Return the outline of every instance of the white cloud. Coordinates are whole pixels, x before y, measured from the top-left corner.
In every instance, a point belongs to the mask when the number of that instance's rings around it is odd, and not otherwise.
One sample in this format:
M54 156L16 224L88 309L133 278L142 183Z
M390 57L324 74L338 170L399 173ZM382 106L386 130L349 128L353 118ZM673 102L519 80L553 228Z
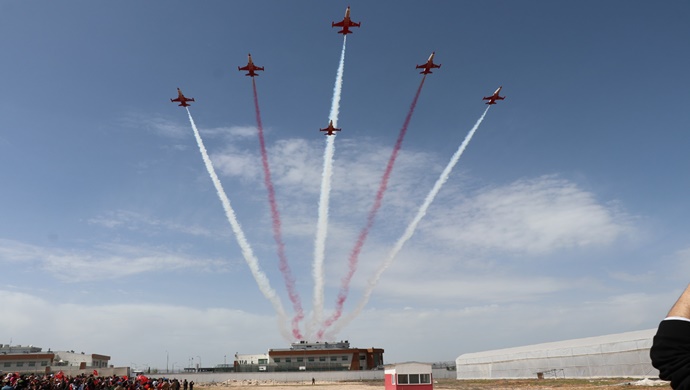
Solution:
M455 302L500 302L504 304L514 302L533 301L547 295L571 289L578 281L545 276L513 275L484 275L478 274L464 275L454 274L446 275L412 274L401 275L397 272L394 277L389 277L377 286L377 294L385 295L389 299L411 302L431 302L448 304Z
M122 123L128 128L144 129L160 136L177 139L187 138L191 138L192 134L191 125L188 121L180 120L172 120L162 116L153 114L142 114L132 113L121 119ZM257 133L256 126L237 126L204 128L203 126L198 129L203 138L225 137L230 140L240 140L255 137Z
M257 180L262 174L262 169L261 160L255 155L245 151L238 151L234 149L229 149L224 152L214 153L210 155L214 168L218 175L222 175L234 177L238 177L244 180L253 181Z
M155 234L164 231L168 231L179 232L195 236L217 237L219 235L210 230L201 226L176 223L168 220L161 220L151 216L136 212L127 210L117 210L104 213L88 220L87 223L113 229L116 228L125 228L134 231L144 232L148 234Z
M186 367L190 356L201 356L203 365L212 366L223 362L225 354L230 362L235 351L242 353L263 353L270 347L287 347L276 329L276 318L224 308L196 308L172 305L131 304L127 305L71 304L48 301L29 294L0 290L0 299L3 303L3 310L11 320L0 323L0 334L11 336L14 344L32 344L46 349L83 351L111 356L111 363L117 366L143 365L148 364L155 368L165 368L167 354L170 364L175 363L177 368ZM94 319L98 321L98 331L94 331ZM247 335L263 335L258 339ZM48 326L51 332L44 332Z
M332 210L334 217L350 216L353 210L364 212L371 207L391 152L390 148L380 146L367 141L354 141L344 140L337 143L334 161L334 171L332 179ZM289 139L279 141L270 147L268 156L272 179L281 204L304 204L306 196L310 196L313 202L318 199L322 176L324 143L316 140ZM428 174L429 170L440 171L432 156L426 153L401 150L392 173L384 199L383 209L413 208L422 199L424 188L421 184L428 182L430 187L433 183ZM264 176L260 153L240 150L232 145L223 151L214 153L212 157L215 167L220 174L238 177L251 183L257 188L263 189Z
M631 283L640 283L648 281L653 280L654 276L655 276L655 272L651 271L643 272L645 273L635 274L621 270L613 272L611 272L609 276L613 279Z
M581 301L569 302L561 299L562 294L555 294L553 299L544 299L534 302L504 302L488 304L462 303L438 308L422 303L401 302L398 307L382 309L371 307L340 333L339 338L355 340L358 345L384 347L386 363L405 360L428 361L451 360L464 353L481 351L577 338L654 328L672 303L672 294L641 294L616 294L608 295L597 301ZM568 293L578 296L585 291L586 287ZM511 291L505 291L508 300Z
M62 281L74 283L85 281L91 281L95 278L108 279L115 279L137 274L161 270L175 270L188 268L201 269L220 270L227 267L227 261L210 259L198 259L185 255L161 249L111 244L107 244L88 250L71 250L34 246L10 240L0 240L0 263L32 262L52 276Z
M234 353L264 353L270 348L287 348L286 343L275 330L276 322L274 317L225 308L195 308L186 306L134 304L127 305L73 304L53 302L28 294L0 290L3 309L13 320L0 322L0 334L11 335L15 344L35 344L45 349L82 351L110 355L114 365L149 365L155 368L165 368L166 357L179 368L187 364L189 356L200 357L204 366L212 366L222 362L225 355L229 361ZM428 361L451 360L464 353L652 328L656 326L672 302L670 295L624 294L607 296L601 300L564 304L556 300L531 304L515 304L459 305L438 309L413 304L387 309L368 308L340 337L351 340L352 346L361 348L378 347L385 349L384 359L388 363L410 360ZM93 318L98 318L98 332L93 332ZM44 332L46 324L50 324L50 332ZM112 340L131 340L123 343Z
M204 128L200 127L199 131L203 138L211 137L224 137L230 140L240 140L255 137L257 136L257 128L254 126L229 126L231 127L226 127Z
M506 186L481 190L472 197L460 198L452 205L436 209L435 217L425 223L425 230L435 238L460 246L536 254L545 254L558 249L607 245L631 231L629 218L615 208L599 203L593 194L583 190L572 182L551 176L544 176L534 179L519 180Z
M236 138L250 138L256 136L258 131L255 126L233 126L228 129L230 135Z
M155 115L131 114L122 119L125 126L138 129L142 128L145 130L150 131L160 136L168 137L178 139L185 138L190 136L190 126L180 121L173 121L163 117Z

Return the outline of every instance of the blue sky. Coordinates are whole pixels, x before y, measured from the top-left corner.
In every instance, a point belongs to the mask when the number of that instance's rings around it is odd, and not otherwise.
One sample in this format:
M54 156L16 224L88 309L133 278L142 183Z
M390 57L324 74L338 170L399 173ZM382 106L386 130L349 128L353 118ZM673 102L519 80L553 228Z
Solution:
M480 100L501 85L507 99L492 107L418 229L382 277L364 311L333 337L350 340L353 346L385 348L385 362L451 360L463 353L655 327L685 285L690 267L688 180L690 57L687 50L689 4L685 2L606 1L608 2L497 1L483 2L351 1L352 19L363 25L348 37L335 157L325 269L325 310L331 312L355 237L364 224L386 163L421 77L414 68L434 52L442 68L427 77L375 224L363 249L344 312L352 311L370 277L406 227L452 155L486 107ZM245 262L200 155L185 111L169 102L178 87L196 100L190 109L223 186L261 266L290 314L291 308L278 265L262 171L250 79L236 70L249 53L265 71L256 79L268 151L288 257L303 305L310 315L314 281L311 272L325 137L317 129L326 127L343 39L329 23L341 19L347 4L331 2L121 1L116 3L23 1L0 3L0 45L3 60L0 87L0 263L7 272L0 299L11 319L0 324L1 342L109 354L116 365L165 367L166 357L179 368L201 358L203 366L218 364L235 353L259 353L288 345L271 304L261 294Z

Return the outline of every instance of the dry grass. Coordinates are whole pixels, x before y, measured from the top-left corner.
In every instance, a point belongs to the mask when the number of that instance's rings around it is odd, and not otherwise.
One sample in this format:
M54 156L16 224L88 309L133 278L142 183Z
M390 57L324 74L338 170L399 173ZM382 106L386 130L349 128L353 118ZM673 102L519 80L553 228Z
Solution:
M593 390L597 389L618 390L666 390L671 389L668 384L649 386L635 384L638 379L615 378L611 379L545 379L541 380L535 379L509 380L465 380L443 379L435 381L434 389L441 390L511 390L515 389L536 390L558 389L563 390ZM242 390L257 389L257 387L270 388L270 390L372 390L375 388L384 389L383 381L342 382L317 382L315 386L310 383L279 383L271 381L238 381L222 384L195 386L195 390Z
M632 390L635 389L650 389L663 390L670 389L670 385L652 386L645 386L633 385L638 379L618 378L611 379L545 379L541 380L535 379L509 380L439 380L434 389L461 390L508 389L527 389L531 390L552 389L575 390L611 389L612 390L628 388Z

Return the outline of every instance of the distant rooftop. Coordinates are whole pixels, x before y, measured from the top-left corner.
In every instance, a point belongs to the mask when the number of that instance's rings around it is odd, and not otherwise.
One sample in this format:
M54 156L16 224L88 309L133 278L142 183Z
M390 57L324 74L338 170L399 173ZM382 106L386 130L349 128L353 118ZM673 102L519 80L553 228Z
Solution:
M42 351L42 348L31 345L24 346L20 345L0 344L0 353L5 354L19 354L34 353L38 353Z
M350 345L348 340L342 341L337 342L317 342L311 343L307 341L300 341L296 343L291 343L291 347L288 349L271 349L271 351L278 351L301 350L314 350L337 349L350 349Z

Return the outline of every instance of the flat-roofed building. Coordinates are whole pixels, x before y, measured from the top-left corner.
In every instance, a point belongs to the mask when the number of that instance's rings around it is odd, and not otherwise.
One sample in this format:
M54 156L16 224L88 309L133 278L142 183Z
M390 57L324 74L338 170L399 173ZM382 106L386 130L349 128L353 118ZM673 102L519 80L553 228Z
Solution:
M385 367L384 376L385 390L433 390L433 382L432 365L427 363L409 362L390 365Z
M242 355L236 354L235 371L333 371L356 370L369 370L382 367L384 350L380 348L351 348L348 341L332 342L321 342L311 343L303 341L292 343L290 348L282 349L270 349L266 355Z
M658 377L658 370L651 365L650 350L656 329L645 330L552 342L510 348L462 354L456 359L457 379L501 379L558 377L577 378L624 377Z
M383 365L383 349L375 348L364 349L358 348L351 348L348 340L333 343L325 342L310 343L305 341L297 343L292 343L290 349L270 349L268 353L270 362L274 365L276 371L289 371L302 370L325 371L350 370L370 370Z
M41 373L46 372L46 369L53 364L54 356L54 352L42 352L42 348L31 345L27 346L16 345L12 346L8 344L0 344L0 371L5 372L34 373Z
M235 354L234 368L235 372L245 372L268 371L269 357L267 353L263 354Z
M0 344L0 371L5 372L34 373L44 373L66 368L82 369L99 369L109 367L110 356L95 354L76 353L73 351L51 351L43 352L42 348L31 345L27 346L16 345Z
M85 368L106 368L109 364L110 356L98 354L85 354L84 352L76 353L73 351L55 351L55 365L60 366L65 366Z

